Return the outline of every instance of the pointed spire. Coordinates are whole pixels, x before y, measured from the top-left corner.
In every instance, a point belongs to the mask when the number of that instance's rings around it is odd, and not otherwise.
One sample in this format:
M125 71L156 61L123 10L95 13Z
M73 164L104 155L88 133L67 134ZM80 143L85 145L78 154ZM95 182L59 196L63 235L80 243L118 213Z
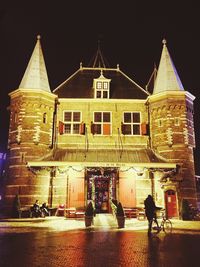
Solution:
M37 41L31 57L23 77L21 82L19 88L28 89L38 89L43 90L51 93L50 88L47 73L45 63L41 46L40 41L41 36L40 38L39 34L37 37Z
M166 40L164 38L163 43L163 48L159 66L157 76L155 83L153 94L154 94L167 91L180 91L184 90L182 83L179 77L175 67L168 51L166 44Z

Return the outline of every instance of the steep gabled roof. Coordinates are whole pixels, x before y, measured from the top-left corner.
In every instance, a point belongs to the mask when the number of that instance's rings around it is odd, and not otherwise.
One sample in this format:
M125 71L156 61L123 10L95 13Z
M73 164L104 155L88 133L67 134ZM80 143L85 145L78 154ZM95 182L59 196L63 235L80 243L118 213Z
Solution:
M108 68L87 68L81 66L79 70L78 70L65 81L54 90L53 92L58 95L59 98L94 98L93 79L97 79L101 75L101 71L103 71L104 78L111 79L110 88L110 99L146 99L149 93L121 71L118 67L116 69Z
M178 74L171 58L166 45L166 40L163 40L163 48L159 66L157 76L154 87L153 94L156 94L161 92L172 91L183 91L184 89Z
M40 42L40 36L37 36L37 42L34 49L31 57L19 87L19 88L28 89L38 89L43 90L51 93L50 88L47 73L45 64L42 50Z

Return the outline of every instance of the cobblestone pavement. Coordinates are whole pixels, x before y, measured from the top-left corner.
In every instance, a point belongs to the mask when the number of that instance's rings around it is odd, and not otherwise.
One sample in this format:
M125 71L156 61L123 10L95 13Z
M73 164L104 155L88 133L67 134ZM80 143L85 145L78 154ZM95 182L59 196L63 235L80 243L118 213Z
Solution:
M29 219L31 218L13 219L0 219L0 232L28 232L36 230L39 228L46 229L53 231L68 231L72 230L85 229L84 219L67 219L63 217L59 217L51 216L53 217L39 218L35 218ZM135 219L126 219L125 228L123 229L118 229L116 220L114 220L112 215L108 214L101 214L99 217L98 214L94 220L94 224L93 226L96 230L100 229L104 229L110 231L128 231L143 230L147 230L147 220L142 221ZM181 231L188 232L195 232L196 234L200 234L200 221L190 221L174 220L173 218L172 222L173 228L173 232Z
M200 235L186 234L184 233L167 235L161 233L155 237L148 238L146 231L110 231L91 228L82 230L62 231L54 231L37 228L38 231L17 233L12 232L0 233L0 267L79 267L195 267L199 266L198 257L199 259Z
M84 219L67 219L63 217L52 217L32 219L27 218L23 219L0 219L0 266L3 267L66 267L161 267L194 267L199 266L198 262L200 242L200 221L190 221L172 220L173 226L173 232L170 236L161 233L148 239L147 232L147 221L139 221L136 219L126 219L126 226L122 229L118 229L116 221L110 214L103 216L96 216L93 226L87 229L85 228Z

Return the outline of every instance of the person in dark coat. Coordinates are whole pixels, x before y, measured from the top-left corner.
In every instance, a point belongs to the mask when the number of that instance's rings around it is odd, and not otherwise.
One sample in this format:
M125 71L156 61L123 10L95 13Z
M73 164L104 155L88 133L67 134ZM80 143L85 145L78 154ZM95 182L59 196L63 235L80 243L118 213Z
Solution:
M145 209L145 213L148 220L148 233L150 236L151 232L153 219L154 217L155 221L156 222L158 227L159 227L157 220L156 212L157 208L154 201L152 196L150 195L148 195L144 202Z
M39 203L39 200L36 200L34 204L31 208L31 211L32 217L41 217L41 211Z
M41 207L41 210L43 214L43 216L49 216L49 211L48 207L47 202L44 202Z

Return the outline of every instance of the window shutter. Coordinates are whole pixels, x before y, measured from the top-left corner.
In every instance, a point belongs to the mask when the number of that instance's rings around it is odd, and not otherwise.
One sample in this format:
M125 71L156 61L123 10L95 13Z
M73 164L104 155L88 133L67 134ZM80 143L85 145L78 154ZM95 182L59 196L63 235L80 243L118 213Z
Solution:
M124 136L125 134L125 126L122 122L121 124L121 132Z
M142 135L146 135L147 131L146 130L146 123L144 121L141 125L141 131Z
M91 132L93 135L97 133L98 129L97 128L97 124L96 124L92 122L91 123Z
M85 123L82 122L79 126L79 134L84 135L85 135Z
M148 135L149 133L149 126L148 128L149 125L144 122L144 123L141 124L141 131L142 135Z
M95 132L95 126L93 122L91 122L91 132L94 136Z
M110 135L110 124L104 124L103 127L103 134L106 135Z
M64 132L64 123L60 121L59 122L59 133L61 136Z

